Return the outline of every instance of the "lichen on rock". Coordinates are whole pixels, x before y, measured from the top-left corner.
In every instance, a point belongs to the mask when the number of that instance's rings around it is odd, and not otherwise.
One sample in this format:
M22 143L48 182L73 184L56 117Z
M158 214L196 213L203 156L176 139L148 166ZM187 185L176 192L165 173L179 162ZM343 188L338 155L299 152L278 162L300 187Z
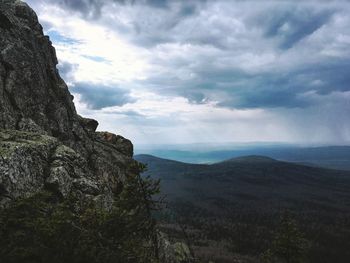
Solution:
M55 138L44 135L36 134L32 134L28 132L23 132L10 130L2 131L0 133L0 187L2 190L0 193L0 205L3 205L16 198L33 194L41 190L44 186L47 169L50 163L51 154L56 148L59 142Z

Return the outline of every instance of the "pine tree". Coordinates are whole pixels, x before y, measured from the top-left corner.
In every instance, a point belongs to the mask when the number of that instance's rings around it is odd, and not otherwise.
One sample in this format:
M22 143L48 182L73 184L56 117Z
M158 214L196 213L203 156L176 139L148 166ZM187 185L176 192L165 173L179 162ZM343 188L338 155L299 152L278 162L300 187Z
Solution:
M289 215L284 215L281 219L279 226L275 234L272 244L271 248L262 254L261 258L262 262L273 262L277 258L279 262L292 263L300 263L305 262L305 257L308 247L308 243L299 229L296 221L292 219Z

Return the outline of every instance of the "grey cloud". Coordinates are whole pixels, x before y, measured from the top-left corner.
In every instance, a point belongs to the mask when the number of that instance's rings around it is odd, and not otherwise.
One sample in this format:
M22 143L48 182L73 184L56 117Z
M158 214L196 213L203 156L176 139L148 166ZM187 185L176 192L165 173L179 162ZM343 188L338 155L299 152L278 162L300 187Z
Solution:
M105 6L108 11L108 7L114 4L128 6L135 6L148 7L162 9L167 9L174 3L179 4L183 7L180 10L179 14L186 16L194 13L195 9L194 5L191 3L202 2L204 0L187 1L161 0L60 0L56 1L52 0L48 0L62 7L81 14L84 18L89 19L98 19L102 16L104 11Z
M145 1L147 5L148 3L151 6L161 8L166 8L168 6L168 2L170 1L162 0L149 0Z
M350 62L349 58L342 58L335 60L326 62L323 64L315 65L312 67L305 68L298 71L298 73L302 78L305 82L304 86L305 85L304 89L308 88L316 91L317 93L325 95L330 93L334 91L339 91L343 92L346 91L350 91ZM313 86L312 84L312 80L318 80ZM311 85L307 84L311 83Z
M350 91L350 76L346 73L350 71L350 65L349 60L341 60L335 59L316 64L308 64L286 72L277 71L248 73L240 69L231 67L224 69L215 67L209 61L203 62L203 66L192 68L193 72L199 77L187 80L182 80L173 76L165 75L164 76L156 75L140 84L146 87L152 85L152 90L162 94L183 96L193 103L204 103L211 100L218 102L218 106L233 108L303 108L311 106L318 102L305 95L311 93L315 93L324 96L336 91L341 92L345 92Z
M142 114L141 114L138 112L131 110L127 110L129 111L123 111L119 113L125 115L129 117L134 117L139 118L139 117L143 118L146 116Z
M103 85L88 83L79 82L74 84L75 85L71 88L71 92L80 94L82 101L86 103L89 108L97 110L107 107L116 106L121 106L125 104L134 102L136 100L131 97L129 91L118 87L114 87Z
M93 18L102 25L117 31L127 40L152 52L151 63L164 70L154 72L138 84L144 89L161 94L186 97L191 103L204 103L211 100L218 102L219 106L234 108L304 108L317 103L304 95L310 92L326 95L336 91L344 92L350 90L350 73L349 56L328 56L322 55L329 46L337 50L337 44L325 43L316 39L311 44L302 41L323 27L330 42L337 40L343 48L346 42L336 39L350 37L344 30L350 26L350 20L345 19L349 5L340 1L334 1L330 4L309 1L305 2L277 1L255 2L255 8L250 1L202 1L198 0L188 1L117 1L109 0L99 1L89 0L67 1L62 0L58 2L71 10L85 13L87 18ZM90 107L99 108L117 103L113 96L92 95L92 88L85 88L83 98L90 103ZM276 58L270 63L262 63L251 70L249 64L254 64L261 54L267 54ZM166 43L174 44L173 49L179 48L176 56L171 54L172 48L162 50L163 55L157 56L160 48L164 48ZM343 21L344 25L334 24L334 17L338 17L338 21ZM111 89L102 87L101 91L111 94ZM127 22L117 17L127 17ZM113 20L107 15L113 13ZM282 63L279 57L286 57ZM122 101L130 99L122 96ZM184 74L195 76L187 78ZM185 51L188 46L191 51Z
M321 64L308 65L308 67L289 72L283 75L270 73L252 77L246 80L245 86L231 93L233 97L238 97L239 101L230 105L236 107L259 108L280 107L289 108L306 107L314 105L315 101L311 98L304 95L308 93L313 93L326 96L334 92L345 92L350 91L350 76L345 72L350 72L350 63L347 61L331 61Z
M161 43L165 43L176 42L178 38L169 32L177 27L183 20L196 14L199 8L206 1L202 0L185 1L175 0L86 0L61 0L57 1L51 0L47 0L52 3L66 9L79 14L84 18L88 20L93 20L104 25L114 30L118 30L126 35L135 43L141 46L146 46L151 47ZM121 17L129 16L127 23ZM108 15L113 13L112 18Z
M123 115L128 117L137 119L141 118L145 118L146 116L136 111L132 110L118 110L120 111L103 112L104 114L119 115Z
M257 21L259 26L264 26L264 33L266 37L280 38L280 47L286 49L291 47L302 39L316 30L329 21L334 11L333 8L323 9L311 7L307 4L291 3L287 1L280 2L266 1L266 6L252 1L216 1L194 0L190 1L170 0L64 0L56 1L48 0L54 4L80 14L87 19L93 19L112 29L119 29L135 43L142 46L152 47L164 43L187 43L211 45L221 48L234 48L233 42L235 37L241 37L235 32L236 26L231 20L236 18L241 19L247 26L251 26L251 19ZM129 16L126 24L119 16ZM251 7L254 2L258 11ZM112 20L108 15L113 12ZM190 23L186 23L186 19L190 19Z
M64 61L63 62L59 62L58 67L59 72L61 77L66 81L71 81L73 80L73 76L74 72L78 66L79 65L71 63Z
M206 97L203 93L199 92L191 91L184 91L183 94L179 94L181 95L189 100L189 102L197 104L205 103L207 98Z
M277 37L280 41L280 48L286 49L290 48L294 45L301 40L314 32L329 21L334 11L332 10L324 10L320 11L309 8L304 6L300 7L290 6L285 7L288 10L281 10L277 9L267 15L262 16L264 21L259 21L266 25L265 36L270 37Z
M287 108L308 107L318 103L304 94L314 93L325 96L334 92L345 92L350 91L350 78L347 73L350 69L350 63L337 61L336 65L332 65L332 62L319 65L318 64L310 65L308 68L300 69L281 75L277 72L276 74L271 73L253 77L245 80L245 85L237 90L233 90L231 94L234 98L238 98L238 102L230 104L231 107L256 108L282 107Z
M143 80L134 80L126 85L139 90L172 97L179 96L187 98L190 103L196 104L216 102L218 107L233 109L263 109L270 119L254 119L249 127L242 133L258 130L252 138L259 141L261 130L267 125L278 129L267 128L273 139L281 130L290 131L291 138L308 141L315 137L337 141L349 141L350 55L349 47L350 31L350 4L346 1L238 1L220 0L216 1L144 0L78 0L74 1L62 0L27 0L33 2L58 5L63 9L101 26L118 33L121 40L145 49L150 55L146 59L155 70L145 73ZM177 134L189 130L193 126L198 130L196 119L188 127L178 111L170 116L151 116L152 112L145 111L146 117L139 112L120 109L116 112L101 110L107 114L117 114L116 118L128 127L148 127L148 129L131 129L142 131L151 131L156 133L155 140L160 139L158 134ZM127 90L118 88L88 83L76 83L71 92L79 93L82 100L92 109L99 109L110 106L118 106L134 101ZM205 129L219 131L230 130L224 140L231 140L235 130L240 128L241 122L227 127L228 122L235 122L234 116L226 122L214 115L206 112L208 121L202 124ZM68 81L74 71L74 65L62 63L59 67L62 76ZM101 63L105 62L91 54L92 59ZM204 133L203 140L208 139Z
M61 6L80 13L85 17L90 19L100 17L101 13L101 10L103 6L105 1L103 0L61 0L57 1L52 1L55 2Z

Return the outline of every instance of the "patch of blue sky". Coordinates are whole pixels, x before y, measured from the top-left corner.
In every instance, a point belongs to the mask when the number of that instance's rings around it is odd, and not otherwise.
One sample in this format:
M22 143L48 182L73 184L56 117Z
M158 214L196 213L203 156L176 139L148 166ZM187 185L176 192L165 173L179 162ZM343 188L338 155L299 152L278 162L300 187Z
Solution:
M62 35L57 31L55 30L50 30L45 33L50 37L50 40L54 43L61 43L71 45L79 43L79 41L72 38L69 38Z
M96 56L83 55L84 57L94 61L97 62L103 62L108 63L111 61L107 59L102 57Z

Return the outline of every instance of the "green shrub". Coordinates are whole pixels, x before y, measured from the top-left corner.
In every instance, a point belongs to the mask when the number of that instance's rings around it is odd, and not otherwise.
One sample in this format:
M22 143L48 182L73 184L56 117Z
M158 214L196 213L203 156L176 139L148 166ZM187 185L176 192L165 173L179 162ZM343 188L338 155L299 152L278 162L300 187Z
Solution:
M159 192L159 182L155 182L147 178L142 180L139 175L128 177L121 193L116 197L112 209L108 211L98 206L93 202L83 201L73 195L61 201L54 193L44 191L28 198L18 200L13 202L9 207L0 210L0 256L1 262L12 263L18 262L31 263L49 262L56 263L70 262L75 263L119 263L157 262L157 251L155 222L151 215L152 210L156 208L151 196Z

